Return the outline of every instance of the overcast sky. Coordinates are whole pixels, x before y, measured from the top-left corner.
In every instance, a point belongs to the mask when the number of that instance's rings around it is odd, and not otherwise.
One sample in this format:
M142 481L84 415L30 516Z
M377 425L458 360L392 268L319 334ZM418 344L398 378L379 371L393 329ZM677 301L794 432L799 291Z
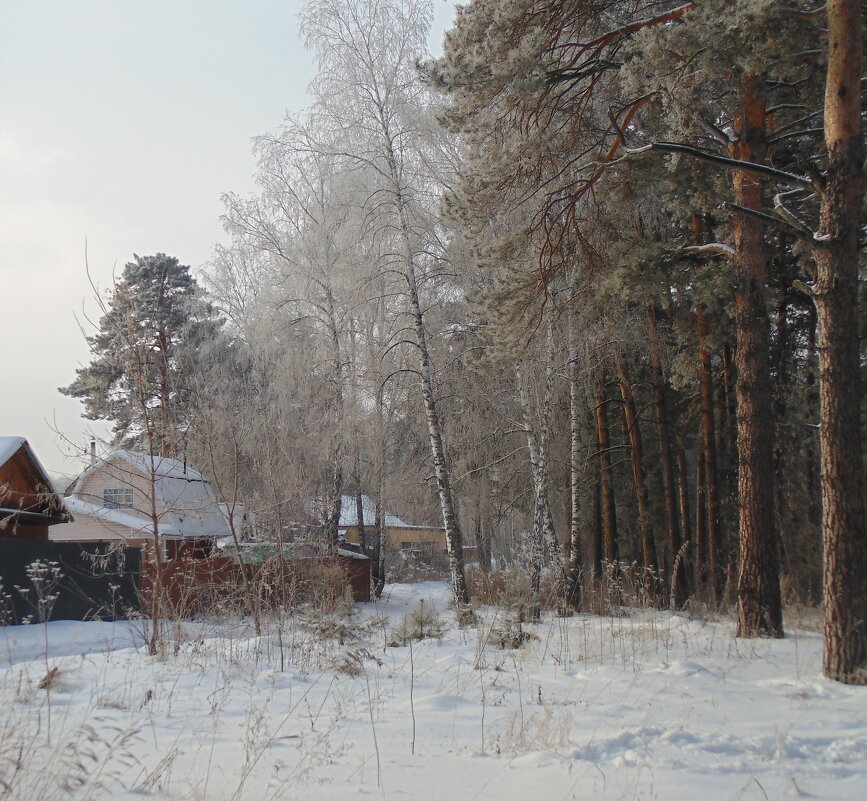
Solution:
M298 36L299 0L0 0L0 278L3 369L0 373L0 435L25 435L48 471L76 474L91 431L106 438L109 426L81 419L81 402L60 395L56 388L69 384L90 356L76 317L86 325L85 315L97 318L85 266L85 249L92 276L103 291L133 254L169 253L198 271L222 237L220 194L252 192L255 163L251 155L251 138L276 128L286 113L302 113L314 67ZM453 13L447 0L434 0L437 20L431 42L436 49Z

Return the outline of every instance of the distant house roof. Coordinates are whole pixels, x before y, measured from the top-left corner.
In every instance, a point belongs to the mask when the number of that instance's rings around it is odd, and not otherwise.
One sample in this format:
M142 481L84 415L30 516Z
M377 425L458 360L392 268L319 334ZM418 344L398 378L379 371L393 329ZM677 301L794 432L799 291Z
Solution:
M102 498L89 497L82 492L86 479L98 471L123 480L123 474L131 472L149 479L153 470L155 496L159 513L158 528L160 535L169 538L219 537L229 534L228 524L218 505L210 484L201 474L184 463L174 459L125 450L117 450L88 467L75 482L67 502L70 509L151 534L153 533L153 522L144 511L125 508L110 508L103 505Z
M341 511L338 528L350 528L359 526L355 496L349 495L343 495L341 501ZM362 502L364 521L365 526L372 526L375 520L375 501L367 495L362 495ZM395 515L385 512L385 525L389 528L403 528L407 529L422 528L431 528L426 526L418 526L407 523Z
M0 518L15 517L23 522L40 523L44 526L68 521L69 516L62 500L53 489L51 479L24 437L16 436L1 436L0 441Z

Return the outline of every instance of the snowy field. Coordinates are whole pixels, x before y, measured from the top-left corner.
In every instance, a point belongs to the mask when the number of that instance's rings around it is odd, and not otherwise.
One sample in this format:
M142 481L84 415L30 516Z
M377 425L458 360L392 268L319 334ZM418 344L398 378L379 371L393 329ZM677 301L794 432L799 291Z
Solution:
M867 797L867 689L834 684L820 677L821 643L817 631L793 628L784 641L736 641L731 622L693 621L671 613L636 611L617 617L549 618L525 629L533 637L516 650L497 647L508 622L506 613L483 609L476 629L455 628L444 583L390 586L387 598L328 618L295 616L273 624L267 635L257 638L242 622L196 621L170 633L166 656L148 657L138 623L65 622L0 629L0 687L4 712L0 744L0 799L290 799L402 799L424 801L603 799L654 799L694 801L797 798L862 801ZM424 609L426 639L401 646L401 627L412 628Z

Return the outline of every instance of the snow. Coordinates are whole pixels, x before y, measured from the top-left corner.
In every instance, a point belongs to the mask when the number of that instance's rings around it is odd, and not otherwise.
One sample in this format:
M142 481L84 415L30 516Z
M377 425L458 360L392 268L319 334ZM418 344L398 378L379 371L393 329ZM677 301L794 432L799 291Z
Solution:
M26 438L18 436L0 436L0 467L12 458L23 446L33 465L39 474L40 481L47 487L53 487L50 477L30 446Z
M337 547L337 554L340 556L357 560L365 561L369 559L369 557L363 554L356 551L351 550L347 548Z
M669 612L632 610L616 617L550 617L524 629L534 636L518 650L500 650L489 644L509 613L482 608L475 628L455 628L443 582L388 586L384 599L335 614L329 624L342 636L326 640L322 618L311 612L286 617L259 638L239 619L189 621L169 628L165 655L147 656L143 623L63 622L0 629L0 691L5 712L0 741L0 782L8 783L7 798L170 799L376 799L524 801L528 798L712 800L804 798L863 801L867 777L867 690L822 679L820 633L793 623L785 640L737 640L730 620L693 620ZM396 628L421 613L436 613L426 629L442 634L404 646L390 645ZM53 667L58 669L49 690L37 686Z
M84 514L121 525L142 533L152 534L153 527L152 521L133 510L120 508L111 508L89 502L79 497L70 496L65 499L66 508L73 514ZM179 532L172 526L168 524L160 524L159 529L160 535L164 537L180 537Z
M0 436L0 465L5 464L26 442L25 438L16 436Z
M342 495L341 500L341 510L338 528L354 527L359 525L355 495ZM367 495L362 495L362 508L365 526L372 526L375 519L375 501ZM395 515L385 512L385 526L393 528L413 528Z

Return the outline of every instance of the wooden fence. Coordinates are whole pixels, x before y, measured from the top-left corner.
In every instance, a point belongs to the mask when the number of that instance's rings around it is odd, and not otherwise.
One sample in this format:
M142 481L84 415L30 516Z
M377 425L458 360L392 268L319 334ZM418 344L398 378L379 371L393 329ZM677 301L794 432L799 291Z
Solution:
M287 559L273 558L259 564L248 564L248 578L260 604L273 608L307 601L331 603L349 587L353 601L370 601L370 561L341 555ZM182 617L237 608L242 611L245 605L244 582L241 565L228 557L192 558L181 552L178 557L162 564L163 599L173 614ZM155 562L143 559L140 586L142 612L148 613L152 601L156 574Z

